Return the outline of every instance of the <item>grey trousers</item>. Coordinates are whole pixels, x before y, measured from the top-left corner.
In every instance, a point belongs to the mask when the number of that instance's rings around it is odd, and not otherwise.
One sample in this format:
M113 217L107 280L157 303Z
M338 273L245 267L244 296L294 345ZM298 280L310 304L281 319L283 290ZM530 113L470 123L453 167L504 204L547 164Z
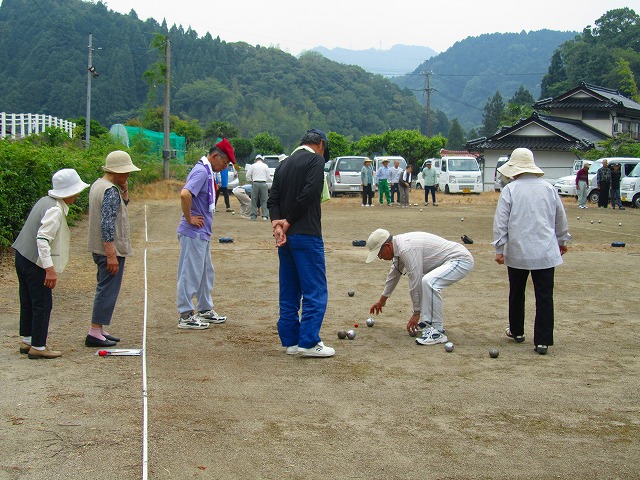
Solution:
M98 268L97 273L97 283L93 306L92 317L91 323L102 325L110 325L122 282L125 264L125 257L117 257L119 268L116 275L111 275L107 269L107 256L93 253L93 259Z
M257 212L258 208L258 203L260 203L261 213L261 217L269 217L269 213L267 208L268 190L268 185L264 182L252 182L251 199L251 219L256 219L258 214Z
M181 247L177 275L177 310L181 314L193 311L193 298L196 297L196 307L198 311L205 311L213 308L213 302L211 294L214 283L214 271L210 251L210 241L199 238L192 238L178 234Z

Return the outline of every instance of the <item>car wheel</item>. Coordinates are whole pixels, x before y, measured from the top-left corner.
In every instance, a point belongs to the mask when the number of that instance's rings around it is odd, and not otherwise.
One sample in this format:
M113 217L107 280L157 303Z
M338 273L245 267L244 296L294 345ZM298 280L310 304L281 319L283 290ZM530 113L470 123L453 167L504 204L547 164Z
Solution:
M598 203L599 199L599 190L595 190L590 193L588 198L591 203Z
M450 194L449 186L447 185L445 185L445 194Z
M640 194L638 194L634 196L633 201L633 206L636 208L640 208Z
M420 190L422 190L423 189L421 184L420 183L416 183L415 188L415 189Z

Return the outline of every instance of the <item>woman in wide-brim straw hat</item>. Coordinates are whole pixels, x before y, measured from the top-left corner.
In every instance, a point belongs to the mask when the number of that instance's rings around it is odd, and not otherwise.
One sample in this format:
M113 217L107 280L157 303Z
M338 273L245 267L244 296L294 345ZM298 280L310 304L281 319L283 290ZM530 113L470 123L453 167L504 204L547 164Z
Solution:
M525 148L514 149L508 162L498 169L499 173L513 180L503 188L494 217L494 242L497 264L507 264L510 288L509 295L509 325L505 334L519 343L524 342L525 290L528 277L531 272L536 298L536 310L534 330L534 349L540 354L546 354L549 346L553 345L554 310L553 303L554 269L563 263L561 256L567 251L565 243L571 239L564 207L557 192L553 186L541 178L545 174L535 163L533 153Z
M126 257L133 254L130 238L130 232L127 207L129 202L128 179L131 172L141 170L134 165L128 153L118 150L107 155L103 169L106 173L92 184L89 195L89 231L88 248L98 269L97 284L92 313L91 326L85 340L85 345L89 347L113 347L120 339L108 333L104 328L110 324L122 281Z
M50 349L47 345L48 330L52 305L52 291L57 283L57 273L63 271L69 259L70 233L66 219L69 207L89 185L82 181L75 169L62 169L52 176L52 189L35 204L12 247L16 250L15 265L19 283L20 313L20 329L21 341L19 351L33 359L43 358L50 359L61 356L62 352Z

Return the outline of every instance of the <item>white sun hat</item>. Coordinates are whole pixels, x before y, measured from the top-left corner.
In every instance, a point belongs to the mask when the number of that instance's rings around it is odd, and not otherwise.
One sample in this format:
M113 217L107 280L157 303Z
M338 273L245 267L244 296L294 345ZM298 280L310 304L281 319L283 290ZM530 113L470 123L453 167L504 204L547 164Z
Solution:
M77 172L73 169L68 168L66 169L61 169L54 174L52 178L52 183L53 189L48 191L48 195L57 199L62 199L70 197L80 193L90 185L84 182L83 182Z
M370 263L377 257L382 246L389 238L390 234L387 230L381 229L377 229L370 235L366 243L366 247L369 251L366 263Z

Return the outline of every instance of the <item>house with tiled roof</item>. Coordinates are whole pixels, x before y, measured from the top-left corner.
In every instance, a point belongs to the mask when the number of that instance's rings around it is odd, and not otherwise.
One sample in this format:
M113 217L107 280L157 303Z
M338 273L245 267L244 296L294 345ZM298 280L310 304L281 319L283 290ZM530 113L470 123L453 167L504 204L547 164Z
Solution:
M493 186L493 174L497 162L500 157L509 155L515 148L522 147L529 148L534 152L536 163L545 173L544 178L553 183L559 177L572 174L575 160L580 159L580 152L596 148L599 142L624 134L636 140L640 140L640 104L622 95L618 91L581 82L579 86L554 98L540 100L533 105L535 111L529 118L523 119L511 127L503 127L491 137L483 137L469 141L466 145L467 150L481 152L484 160L484 178L485 190L490 190Z

